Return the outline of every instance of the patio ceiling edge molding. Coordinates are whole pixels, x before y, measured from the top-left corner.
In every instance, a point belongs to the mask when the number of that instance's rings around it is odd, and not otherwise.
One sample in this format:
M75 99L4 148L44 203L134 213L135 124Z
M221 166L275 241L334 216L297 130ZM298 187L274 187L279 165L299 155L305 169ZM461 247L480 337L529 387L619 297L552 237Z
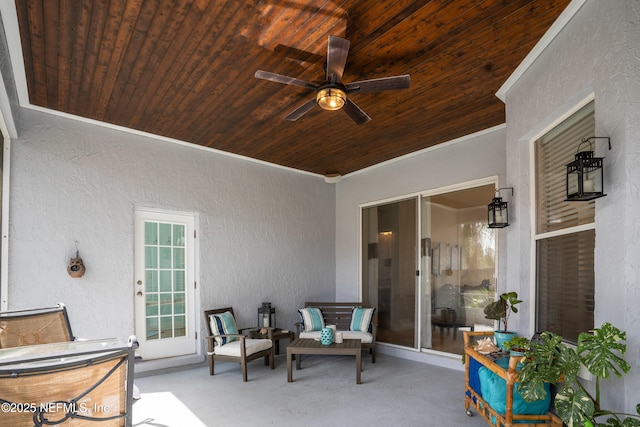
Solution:
M512 87L535 61L562 30L585 3L588 0L572 0L572 1L544 35L538 42L516 69L495 94L503 103L506 102L506 94Z

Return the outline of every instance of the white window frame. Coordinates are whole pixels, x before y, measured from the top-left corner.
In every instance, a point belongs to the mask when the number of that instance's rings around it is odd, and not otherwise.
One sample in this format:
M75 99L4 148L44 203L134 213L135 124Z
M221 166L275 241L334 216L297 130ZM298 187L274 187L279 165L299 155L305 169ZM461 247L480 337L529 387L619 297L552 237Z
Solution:
M550 119L546 125L542 129L529 139L529 178L530 233L531 237L530 242L530 288L529 297L532 302L531 309L529 315L529 322L532 334L537 326L537 285L538 281L537 272L537 244L539 240L590 230L595 230L595 215L593 223L584 224L560 230L542 233L537 233L536 176L536 170L535 142L541 138L588 104L595 101L595 97L592 92L590 95L575 103L572 107L565 109L564 113L559 114L554 119ZM596 304L595 291L594 293L594 305ZM576 146L580 142L576 141Z

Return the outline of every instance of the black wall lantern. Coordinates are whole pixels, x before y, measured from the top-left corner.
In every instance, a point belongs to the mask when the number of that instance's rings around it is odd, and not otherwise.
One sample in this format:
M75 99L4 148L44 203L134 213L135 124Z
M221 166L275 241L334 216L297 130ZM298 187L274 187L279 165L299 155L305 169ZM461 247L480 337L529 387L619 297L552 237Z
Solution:
M502 188L496 189L496 196L488 206L488 228L503 228L509 225L508 218L508 203L503 201L499 194L500 190L507 189L511 189L512 195L513 196L513 187Z
M567 164L566 177L566 197L565 201L588 201L605 196L603 184L603 157L594 157L594 153L591 140L598 139L607 139L609 144L609 149L611 149L610 137L590 137L584 138L578 146L578 151L575 156L575 160ZM589 151L579 151L581 146L588 141L590 147Z
M258 327L262 328L263 327L270 327L275 328L276 322L275 312L275 308L271 307L271 302L263 302L262 307L258 308Z

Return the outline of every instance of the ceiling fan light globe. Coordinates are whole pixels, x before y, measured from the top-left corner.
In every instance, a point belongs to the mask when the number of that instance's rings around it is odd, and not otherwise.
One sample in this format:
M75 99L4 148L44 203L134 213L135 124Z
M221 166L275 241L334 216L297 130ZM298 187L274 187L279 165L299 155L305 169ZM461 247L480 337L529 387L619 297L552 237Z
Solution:
M341 109L344 105L346 101L347 97L346 92L338 88L326 88L318 91L316 97L316 101L319 106L323 109L332 111Z

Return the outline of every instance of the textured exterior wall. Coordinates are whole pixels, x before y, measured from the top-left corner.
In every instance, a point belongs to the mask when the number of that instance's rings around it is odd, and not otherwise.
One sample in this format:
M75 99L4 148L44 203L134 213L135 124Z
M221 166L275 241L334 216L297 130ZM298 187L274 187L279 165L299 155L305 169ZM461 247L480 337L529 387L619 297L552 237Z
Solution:
M596 296L595 319L596 326L607 321L627 331L628 351L626 359L633 365L631 373L623 380L607 381L605 408L624 409L634 413L640 391L640 287L638 281L640 274L640 194L638 186L640 151L640 0L603 1L589 0L507 94L506 102L507 120L507 175L519 194L515 207L518 214L523 217L531 212L530 193L530 141L546 130L580 102L591 97L595 100L596 135L611 137L612 147L610 152L602 141L597 142L597 154L605 157L605 191L608 195L596 202L596 242L595 265ZM508 281L524 295L533 295L533 273L531 269L530 222L520 221L508 230L509 246L518 249L508 252ZM521 329L533 331L533 325L526 321Z
M1 120L5 122L10 137L15 137L17 133L15 124L18 120L18 97L15 87L15 83L11 68L11 63L4 25L0 14L0 85L4 85L0 89L0 107L3 111L0 111Z
M338 185L336 196L336 300L357 300L360 295L360 284L359 280L360 258L360 205L482 178L498 176L502 187L504 182L505 164L505 129L501 127L486 133L463 140L447 146L426 152L346 177ZM500 253L506 250L506 241L500 240Z
M261 301L271 301L276 309L278 326L291 329L297 318L297 310L307 300L333 298L335 291L334 237L335 233L335 188L320 178L198 149L179 145L24 109L20 138L13 141L10 212L9 305L11 309L49 305L62 301L67 303L75 335L87 338L116 337L125 338L134 331L133 215L135 206L198 213L199 275L197 319L203 332L202 309L228 306L234 306L240 327L254 326ZM75 240L87 268L85 276L74 280L67 275L66 265L75 252Z

